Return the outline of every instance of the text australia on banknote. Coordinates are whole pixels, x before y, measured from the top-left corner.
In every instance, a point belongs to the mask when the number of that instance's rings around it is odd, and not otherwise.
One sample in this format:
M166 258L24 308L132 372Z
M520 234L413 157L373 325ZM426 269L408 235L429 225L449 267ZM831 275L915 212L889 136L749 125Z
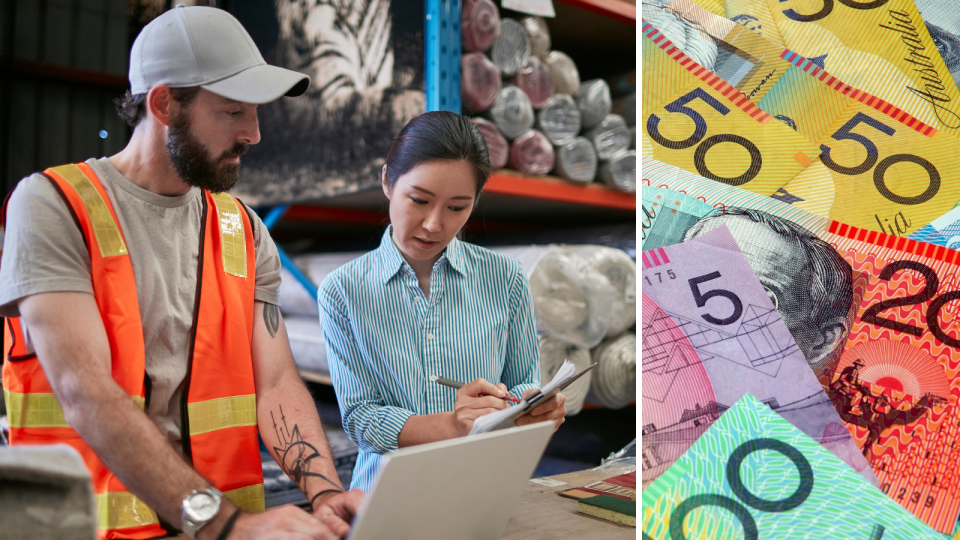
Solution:
M765 290L728 229L722 226L692 240L641 253L643 286L642 303L642 421L643 485L648 485L673 464L714 421L746 393L756 397L874 483L876 477L816 377L773 303L777 300Z
M644 231L643 250L690 240L723 224L729 229L765 289L775 298L777 309L880 481L880 487L896 501L940 532L952 533L960 506L960 445L954 444L960 433L957 404L960 393L960 324L957 314L960 303L960 252L851 226L817 216L775 200L706 179L652 159L643 158L643 185L658 188L662 198L644 194L643 212L657 215L652 227ZM676 219L673 207L703 214ZM698 200L700 204L679 202L686 198Z

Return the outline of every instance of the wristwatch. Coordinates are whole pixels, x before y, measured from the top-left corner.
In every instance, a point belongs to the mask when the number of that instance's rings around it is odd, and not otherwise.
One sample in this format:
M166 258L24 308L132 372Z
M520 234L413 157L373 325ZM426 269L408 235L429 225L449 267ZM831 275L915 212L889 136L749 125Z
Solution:
M183 499L181 516L183 532L196 539L196 533L211 521L218 513L223 495L220 491L215 488L211 487L203 490L194 490Z

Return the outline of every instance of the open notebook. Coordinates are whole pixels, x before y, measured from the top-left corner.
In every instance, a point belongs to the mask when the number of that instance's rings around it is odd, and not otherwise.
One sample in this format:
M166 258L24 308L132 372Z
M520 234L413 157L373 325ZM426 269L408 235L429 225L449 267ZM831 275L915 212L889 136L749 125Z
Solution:
M473 435L516 426L514 421L529 413L538 405L550 399L597 365L596 362L578 373L574 373L575 367L573 363L566 360L558 370L553 379L536 392L532 393L515 405L480 417L476 419L469 434Z

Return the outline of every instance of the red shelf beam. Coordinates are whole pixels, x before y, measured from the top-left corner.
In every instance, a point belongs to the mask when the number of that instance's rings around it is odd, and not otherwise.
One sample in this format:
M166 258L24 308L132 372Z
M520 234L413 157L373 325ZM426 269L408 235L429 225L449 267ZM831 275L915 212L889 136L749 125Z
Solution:
M599 14L606 17L622 22L636 26L636 13L637 9L636 4L632 4L623 0L558 0L566 4Z
M636 195L614 191L598 184L586 185L576 185L548 177L540 178L533 178L511 175L500 170L491 175L484 188L484 192L521 197L578 204L632 211L636 211Z

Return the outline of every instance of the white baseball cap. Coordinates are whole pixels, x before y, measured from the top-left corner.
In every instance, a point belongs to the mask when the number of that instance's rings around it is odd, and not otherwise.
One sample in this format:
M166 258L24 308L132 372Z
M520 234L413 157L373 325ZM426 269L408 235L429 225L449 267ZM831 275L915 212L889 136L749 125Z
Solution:
M198 86L224 97L245 103L261 104L271 102L283 96L297 96L303 94L310 84L310 76L301 73L267 64L252 39L236 18L221 9L200 6L188 7L181 5L162 14L149 23L138 35L131 50L129 77L132 95L147 93L151 87L162 83L172 87L191 87Z

